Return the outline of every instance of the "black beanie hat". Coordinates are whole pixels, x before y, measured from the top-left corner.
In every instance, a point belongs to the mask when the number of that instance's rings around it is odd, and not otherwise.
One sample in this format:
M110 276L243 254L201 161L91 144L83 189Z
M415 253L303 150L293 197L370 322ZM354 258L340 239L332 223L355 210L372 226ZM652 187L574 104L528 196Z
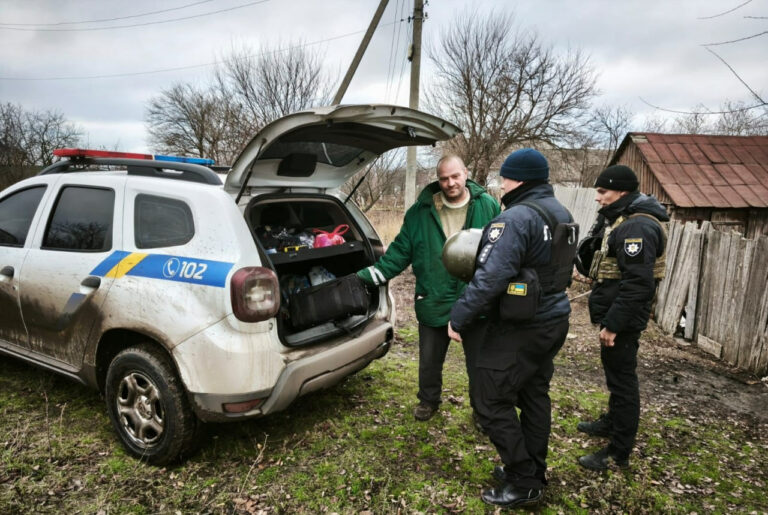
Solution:
M519 181L542 180L547 180L549 176L549 167L546 158L539 152L530 148L524 148L511 153L505 160L500 169L499 174L503 177Z
M636 175L632 169L623 165L614 165L605 169L597 178L595 182L595 188L601 187L609 190L622 191L634 191L638 189L639 183Z

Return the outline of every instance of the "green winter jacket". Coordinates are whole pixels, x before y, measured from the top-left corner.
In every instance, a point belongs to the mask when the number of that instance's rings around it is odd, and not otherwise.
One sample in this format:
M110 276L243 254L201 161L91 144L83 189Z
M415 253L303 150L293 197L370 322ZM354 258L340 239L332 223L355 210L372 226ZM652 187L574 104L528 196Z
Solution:
M359 271L357 275L368 284L377 285L388 281L398 275L411 264L416 279L415 292L415 310L418 321L426 326L437 327L448 325L451 307L464 291L466 283L452 277L443 266L441 256L446 237L433 201L433 195L441 190L437 181L424 188L413 205L407 211L400 231L383 256L372 266ZM481 228L500 213L499 203L478 184L468 179L466 184L471 196L467 211L467 217L463 228Z

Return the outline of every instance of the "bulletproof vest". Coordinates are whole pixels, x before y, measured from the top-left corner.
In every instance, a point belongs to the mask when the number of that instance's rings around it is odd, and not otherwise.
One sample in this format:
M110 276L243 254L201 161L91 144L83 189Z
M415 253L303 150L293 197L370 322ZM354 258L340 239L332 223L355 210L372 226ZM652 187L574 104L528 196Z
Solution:
M596 250L592 259L588 276L594 280L601 281L605 279L621 279L621 272L619 268L617 258L608 256L608 243L609 237L613 230L626 221L631 218L640 217L645 217L653 220L660 226L662 234L662 241L664 249L661 256L656 259L653 269L653 275L654 279L659 280L663 279L665 275L666 264L667 230L668 223L659 221L656 217L646 213L635 213L626 217L622 215L616 219L614 223L605 229L601 243L600 249Z
M553 214L542 205L533 201L524 201L517 204L527 206L535 210L545 221L545 240L550 239L552 243L551 252L551 258L548 264L541 266L535 267L541 286L542 293L547 294L564 291L571 283L574 258L576 254L578 242L579 225L573 221L572 217L569 212L569 222L559 222Z

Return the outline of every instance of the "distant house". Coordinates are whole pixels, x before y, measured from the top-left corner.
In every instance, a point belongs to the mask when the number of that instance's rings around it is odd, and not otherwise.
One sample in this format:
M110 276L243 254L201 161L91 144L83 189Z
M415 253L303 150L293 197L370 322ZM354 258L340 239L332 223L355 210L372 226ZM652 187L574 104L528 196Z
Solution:
M620 145L610 163L627 165L637 172L640 183L640 191L656 196L668 209L673 219L684 221L711 221L715 227L724 230L731 228L750 238L768 234L768 136L736 136L629 133Z

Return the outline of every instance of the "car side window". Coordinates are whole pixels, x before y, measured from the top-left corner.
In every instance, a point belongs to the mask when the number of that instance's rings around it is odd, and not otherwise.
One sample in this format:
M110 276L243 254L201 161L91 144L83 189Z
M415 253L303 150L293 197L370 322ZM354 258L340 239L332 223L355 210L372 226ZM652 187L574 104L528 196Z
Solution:
M115 198L114 190L101 188L74 186L65 186L60 192L47 227L43 242L43 249L93 252L110 250L112 245L113 218Z
M0 200L0 245L22 247L25 243L32 220L46 188L42 185L15 192Z
M165 247L183 245L191 240L195 232L193 216L189 206L183 201L152 195L140 194L136 196L134 211L134 230L136 247L141 249Z

